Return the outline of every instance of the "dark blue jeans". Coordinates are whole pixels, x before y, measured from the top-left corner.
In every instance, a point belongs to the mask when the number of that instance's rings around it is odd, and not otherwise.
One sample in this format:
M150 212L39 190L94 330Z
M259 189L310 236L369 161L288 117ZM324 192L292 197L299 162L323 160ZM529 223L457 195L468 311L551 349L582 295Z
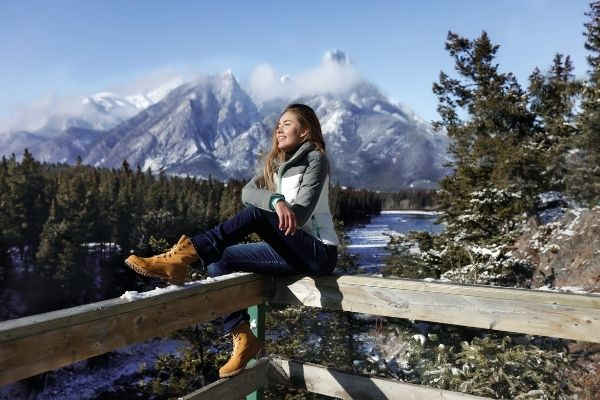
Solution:
M327 245L299 228L293 235L286 235L278 227L278 217L276 213L263 210L253 206L249 206L234 216L211 229L194 236L191 239L196 251L206 264L209 276L213 277L240 271L280 275L302 274L316 276L330 274L337 264L337 246ZM224 329L227 334L240 323L250 319L246 309L231 314L224 319ZM257 243L239 244L249 233L255 233L265 241Z

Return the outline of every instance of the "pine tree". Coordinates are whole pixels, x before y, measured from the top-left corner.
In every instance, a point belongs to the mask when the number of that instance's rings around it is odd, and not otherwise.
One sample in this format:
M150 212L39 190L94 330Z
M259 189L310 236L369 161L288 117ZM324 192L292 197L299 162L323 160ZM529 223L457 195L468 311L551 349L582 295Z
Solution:
M133 192L132 185L129 179L120 183L118 194L115 205L115 212L113 215L114 220L111 221L113 228L113 234L122 252L127 254L134 244L132 236L134 231L135 221L131 211L133 207Z
M63 288L65 299L73 300L80 297L90 285L91 276L87 270L87 249L85 243L94 239L95 228L98 218L98 211L90 180L85 178L83 166L77 166L71 170L69 175L64 175L60 181L55 200L52 204L49 218L44 225L41 237L42 242L39 250L36 255L36 259L41 269L48 276L58 280Z
M447 223L448 230L468 239L479 240L510 232L522 213L530 211L541 188L543 166L539 161L539 151L529 145L534 129L535 116L528 110L528 96L518 83L513 74L500 72L495 60L499 46L492 43L485 31L476 40L470 40L449 31L445 47L454 60L458 78L452 78L441 71L438 83L434 83L433 90L439 100L438 111L442 119L434 123L435 129L445 129L451 140L449 151L453 158L450 165L455 171L442 180L439 195L440 205L444 213L442 220Z
M565 57L561 54L556 54L550 69L545 76L537 67L529 78L530 83L529 90L531 101L531 111L536 114L538 127L537 135L532 141L532 145L543 151L544 157L543 163L547 166L545 173L549 189L563 191L567 188L568 156L572 143L578 132L575 125L575 99L581 88L580 83L574 80L573 67L569 56Z
M56 201L52 199L49 216L43 227L40 237L40 245L36 254L36 260L38 264L38 272L42 277L53 278L60 277L60 273L56 272L59 270L58 262L59 263L58 255L61 250L62 252L59 222L61 218L57 209Z
M219 213L220 211L219 219L224 220L231 217L236 214L239 210L241 206L241 188L240 183L234 180L230 180L224 189L221 194L220 198Z
M8 175L9 177L8 161L5 156L2 156L2 160L0 163L0 282L4 281L11 265L8 251L12 243L9 226L8 199Z
M585 82L582 95L581 112L578 119L578 127L582 133L575 139L576 155L575 165L572 177L571 192L582 201L589 204L597 204L600 199L600 1L592 1L590 5L590 9L585 15L590 18L584 25L585 29L584 34L586 38L585 47L590 53L587 58L590 69L588 73L588 80Z
M42 227L47 217L47 201L45 191L45 180L41 168L40 163L35 160L26 148L21 163L17 163L13 154L11 161L7 162L8 170L5 182L7 190L3 194L5 206L4 215L8 229L6 233L11 239L12 245L20 248L22 257L29 259L35 252L39 244L39 235L42 231Z

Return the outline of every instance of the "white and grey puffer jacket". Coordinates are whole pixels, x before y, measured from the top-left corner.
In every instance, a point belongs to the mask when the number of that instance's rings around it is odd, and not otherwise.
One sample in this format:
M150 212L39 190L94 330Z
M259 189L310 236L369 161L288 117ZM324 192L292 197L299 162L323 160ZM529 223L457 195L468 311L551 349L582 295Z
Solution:
M328 245L339 245L329 205L329 164L326 155L322 153L310 142L304 142L287 161L280 165L275 176L277 192L273 192L257 186L258 175L251 179L242 190L242 202L246 205L252 205L268 211L274 212L273 203L280 199L285 200L296 216L298 227Z

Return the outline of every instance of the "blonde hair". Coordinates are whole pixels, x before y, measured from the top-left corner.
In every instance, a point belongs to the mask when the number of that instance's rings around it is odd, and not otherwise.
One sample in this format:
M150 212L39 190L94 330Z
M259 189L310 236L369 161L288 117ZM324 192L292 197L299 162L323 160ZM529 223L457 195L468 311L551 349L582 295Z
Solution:
M263 170L263 176L264 184L269 191L276 191L276 186L274 180L274 176L277 168L291 156L284 151L278 148L276 134L278 121L284 113L290 111L296 116L300 124L301 130L307 130L308 133L302 142L311 141L319 152L325 153L325 144L320 123L313 109L307 105L295 103L289 105L282 111L272 132L272 147L270 152L266 155Z

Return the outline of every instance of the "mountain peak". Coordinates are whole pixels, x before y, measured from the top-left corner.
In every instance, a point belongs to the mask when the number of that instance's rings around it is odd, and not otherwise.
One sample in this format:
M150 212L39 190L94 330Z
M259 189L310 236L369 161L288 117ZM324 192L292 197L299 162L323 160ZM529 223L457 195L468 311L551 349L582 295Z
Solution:
M348 55L343 51L339 49L332 50L326 51L323 57L323 64L333 64L343 66L351 65L352 63Z
M443 135L432 135L428 126L405 108L392 102L373 85L363 80L349 80L344 72L353 68L340 66L350 62L345 52L337 50L326 53L326 79L315 80L310 87L328 86L327 79L338 76L344 83L343 90L325 90L296 94L293 85L301 86L294 77L289 83L292 89L280 91L288 96L273 97L261 105L260 111L249 95L239 85L230 69L201 77L177 87L144 112L115 114L129 109L114 107L108 112L102 112L98 102L111 102L122 98L106 92L89 97L84 121L56 121L57 138L20 137L20 141L7 142L1 146L5 152L21 153L24 147L33 148L48 161L74 162L77 155L85 155L84 162L96 166L119 167L125 158L132 165L139 164L142 168L163 169L170 174L201 176L211 175L219 179L250 178L261 153L271 147L271 131L284 107L292 101L310 105L318 115L330 158L332 174L336 182L349 186L385 190L396 190L402 187L438 181L445 173L447 138ZM95 130L119 118L122 122L106 132ZM71 129L62 134L64 130L74 126L87 129ZM95 121L84 126L85 121Z

